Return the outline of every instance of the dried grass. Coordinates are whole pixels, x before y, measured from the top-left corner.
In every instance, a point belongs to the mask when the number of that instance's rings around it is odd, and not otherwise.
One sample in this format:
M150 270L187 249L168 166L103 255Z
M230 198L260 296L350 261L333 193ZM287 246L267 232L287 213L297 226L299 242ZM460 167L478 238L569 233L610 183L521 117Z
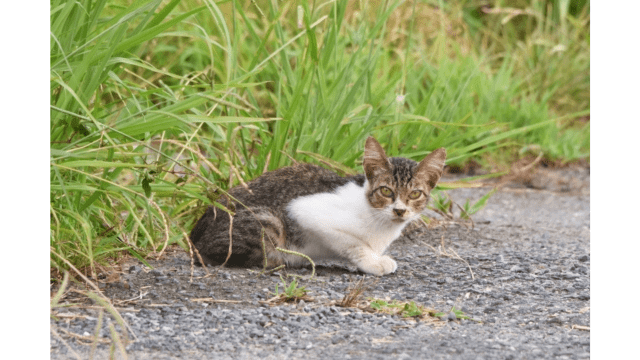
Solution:
M365 286L365 276L364 276L352 286L350 286L348 293L344 296L342 300L338 305L342 307L354 307L358 304L363 293L369 286Z

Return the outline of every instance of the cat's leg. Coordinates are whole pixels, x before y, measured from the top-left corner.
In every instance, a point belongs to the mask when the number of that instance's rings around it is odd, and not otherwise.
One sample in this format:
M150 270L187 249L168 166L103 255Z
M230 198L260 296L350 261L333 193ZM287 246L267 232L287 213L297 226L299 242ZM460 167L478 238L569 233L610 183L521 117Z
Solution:
M317 235L313 242L322 244L322 248L326 249L327 254L320 254L316 251L307 254L313 258L316 255L325 255L321 257L330 257L333 255L348 260L358 267L360 271L378 276L380 276L395 272L397 269L397 264L389 255L383 255L386 245L379 248L373 248L367 243L353 235L342 231L325 229L322 233Z

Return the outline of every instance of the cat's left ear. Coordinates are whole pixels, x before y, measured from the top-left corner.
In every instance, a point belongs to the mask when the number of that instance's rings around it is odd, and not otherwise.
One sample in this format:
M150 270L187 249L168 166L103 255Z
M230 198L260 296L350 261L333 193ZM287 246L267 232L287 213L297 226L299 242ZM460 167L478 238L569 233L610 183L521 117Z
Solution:
M443 148L438 148L425 157L417 166L416 175L423 178L427 179L427 182L431 189L433 189L440 178L443 172L446 156L446 150Z

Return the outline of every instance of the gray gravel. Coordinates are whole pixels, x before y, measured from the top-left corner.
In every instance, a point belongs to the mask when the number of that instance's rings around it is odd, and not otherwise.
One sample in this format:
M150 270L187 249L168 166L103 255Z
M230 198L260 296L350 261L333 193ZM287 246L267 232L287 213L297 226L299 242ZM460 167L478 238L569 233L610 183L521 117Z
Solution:
M503 188L490 199L487 207L474 216L475 229L449 223L431 230L420 228L411 230L393 244L390 253L398 263L397 273L378 278L366 276L364 296L401 301L413 301L445 313L438 321L417 321L335 305L363 275L345 264L318 265L316 280L302 280L314 301L271 306L259 302L270 297L280 279L279 274L263 275L244 269L222 269L214 276L204 278L204 269L196 266L193 283L190 283L190 260L188 254L176 251L161 261L150 262L154 269L150 270L136 260L123 266L124 272L118 280L100 285L105 294L113 299L138 339L127 346L128 359L254 359L306 358L311 359L451 358L468 359L581 359L590 357L590 332L574 327L590 327L590 221L589 172L583 169L577 172L558 172L570 178L570 186L543 190L531 189L531 183ZM66 333L88 336L96 330L97 311L85 306L55 310L59 321L51 320L52 326L82 358L87 358L90 350L83 340ZM75 358L68 347L52 334L51 339L51 359ZM487 193L486 189L458 189L449 193L453 199L462 204L466 198L476 199ZM450 311L453 306L480 322L456 319ZM110 316L106 316L100 335L108 340ZM96 358L106 358L109 350L107 345L99 345ZM286 274L310 275L310 268L286 270ZM204 298L230 301L217 303L198 300ZM452 248L464 261L454 257Z

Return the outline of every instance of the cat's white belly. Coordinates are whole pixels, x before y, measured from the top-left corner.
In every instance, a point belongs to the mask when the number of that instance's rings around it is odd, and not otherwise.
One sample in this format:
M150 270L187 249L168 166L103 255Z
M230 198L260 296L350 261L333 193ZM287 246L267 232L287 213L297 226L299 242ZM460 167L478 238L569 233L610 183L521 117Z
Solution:
M367 184L363 187L351 182L330 193L322 193L301 197L291 202L287 208L289 217L294 220L301 229L303 238L297 251L304 253L315 260L328 259L352 259L365 250L381 256L392 241L399 237L403 228L407 224L394 222L380 209L373 208L366 199L365 190Z

